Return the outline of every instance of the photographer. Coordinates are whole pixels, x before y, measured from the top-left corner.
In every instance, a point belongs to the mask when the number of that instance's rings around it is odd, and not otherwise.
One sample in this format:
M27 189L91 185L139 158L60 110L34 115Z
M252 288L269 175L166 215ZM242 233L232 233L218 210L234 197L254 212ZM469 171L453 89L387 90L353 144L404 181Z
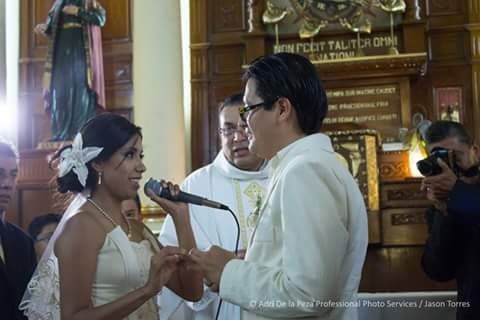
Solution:
M422 266L425 273L431 278L437 281L447 281L455 279L457 283L458 298L457 319L480 319L480 185L478 177L479 155L479 150L461 124L449 121L437 121L430 126L425 135L429 157L420 164L430 166L430 170L424 171L419 164L420 171L427 176L424 180L422 188L426 189L428 199L432 201L433 206L427 211L427 220L429 228L429 234L422 259Z

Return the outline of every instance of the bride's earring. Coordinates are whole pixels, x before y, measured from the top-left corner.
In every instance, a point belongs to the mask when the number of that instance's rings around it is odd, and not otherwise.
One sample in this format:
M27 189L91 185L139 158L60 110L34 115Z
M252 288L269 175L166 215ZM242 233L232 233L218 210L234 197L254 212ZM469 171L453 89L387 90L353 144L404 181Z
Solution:
M101 185L102 183L102 172L99 172L98 175L98 185Z

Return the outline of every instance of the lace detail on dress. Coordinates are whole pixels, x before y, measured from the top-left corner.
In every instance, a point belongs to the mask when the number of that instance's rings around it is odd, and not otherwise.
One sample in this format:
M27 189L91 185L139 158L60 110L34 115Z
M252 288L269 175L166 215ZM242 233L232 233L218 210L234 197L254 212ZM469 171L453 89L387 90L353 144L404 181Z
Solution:
M60 320L60 300L59 271L58 260L54 253L54 245L56 240L63 231L64 227L69 220L81 211L79 210L85 202L90 193L88 189L76 195L65 212L49 242L42 257L39 262L35 271L27 287L19 307L30 320Z
M148 240L143 240L138 243L134 242L130 242L133 248L138 261L140 270L139 276L142 282L138 284L137 288L139 288L145 284L148 280L149 275L150 261L153 252L152 249L152 243ZM159 313L157 304L154 297L148 300L129 317L128 320L152 319L159 320Z
M48 259L44 260L42 264L38 267L36 274L32 278L29 283L26 290L26 295L28 299L22 301L19 307L19 309L24 311L24 315L28 317L29 320L60 320L60 293L58 271L58 259L52 254Z

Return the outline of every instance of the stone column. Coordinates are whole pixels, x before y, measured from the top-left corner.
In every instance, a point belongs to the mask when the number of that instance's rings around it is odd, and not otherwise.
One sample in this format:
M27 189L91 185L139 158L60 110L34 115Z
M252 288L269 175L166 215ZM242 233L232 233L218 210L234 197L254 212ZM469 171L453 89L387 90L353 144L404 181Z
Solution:
M180 7L180 2L176 0L142 0L132 2L134 7L133 54L134 104L134 117L136 124L143 128L143 141L147 171L144 175L144 180L149 177L164 178L180 183L186 175L186 164L185 131L183 110L181 30Z

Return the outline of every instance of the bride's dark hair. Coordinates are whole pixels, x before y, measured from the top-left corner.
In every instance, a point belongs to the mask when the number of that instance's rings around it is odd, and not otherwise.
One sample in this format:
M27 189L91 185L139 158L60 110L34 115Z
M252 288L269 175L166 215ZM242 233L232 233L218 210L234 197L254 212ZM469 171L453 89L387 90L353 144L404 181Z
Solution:
M88 147L100 147L104 149L98 156L87 163L88 175L85 188L82 186L77 176L72 170L62 177L57 177L58 192L62 193L71 192L81 192L85 189L89 189L93 191L98 181L98 173L93 169L91 165L93 161L106 161L118 150L128 142L133 136L138 135L142 138L141 129L122 116L111 113L103 113L89 120L80 130L83 142L83 148ZM50 162L58 160L62 151L72 147L72 145L68 145L59 150Z

